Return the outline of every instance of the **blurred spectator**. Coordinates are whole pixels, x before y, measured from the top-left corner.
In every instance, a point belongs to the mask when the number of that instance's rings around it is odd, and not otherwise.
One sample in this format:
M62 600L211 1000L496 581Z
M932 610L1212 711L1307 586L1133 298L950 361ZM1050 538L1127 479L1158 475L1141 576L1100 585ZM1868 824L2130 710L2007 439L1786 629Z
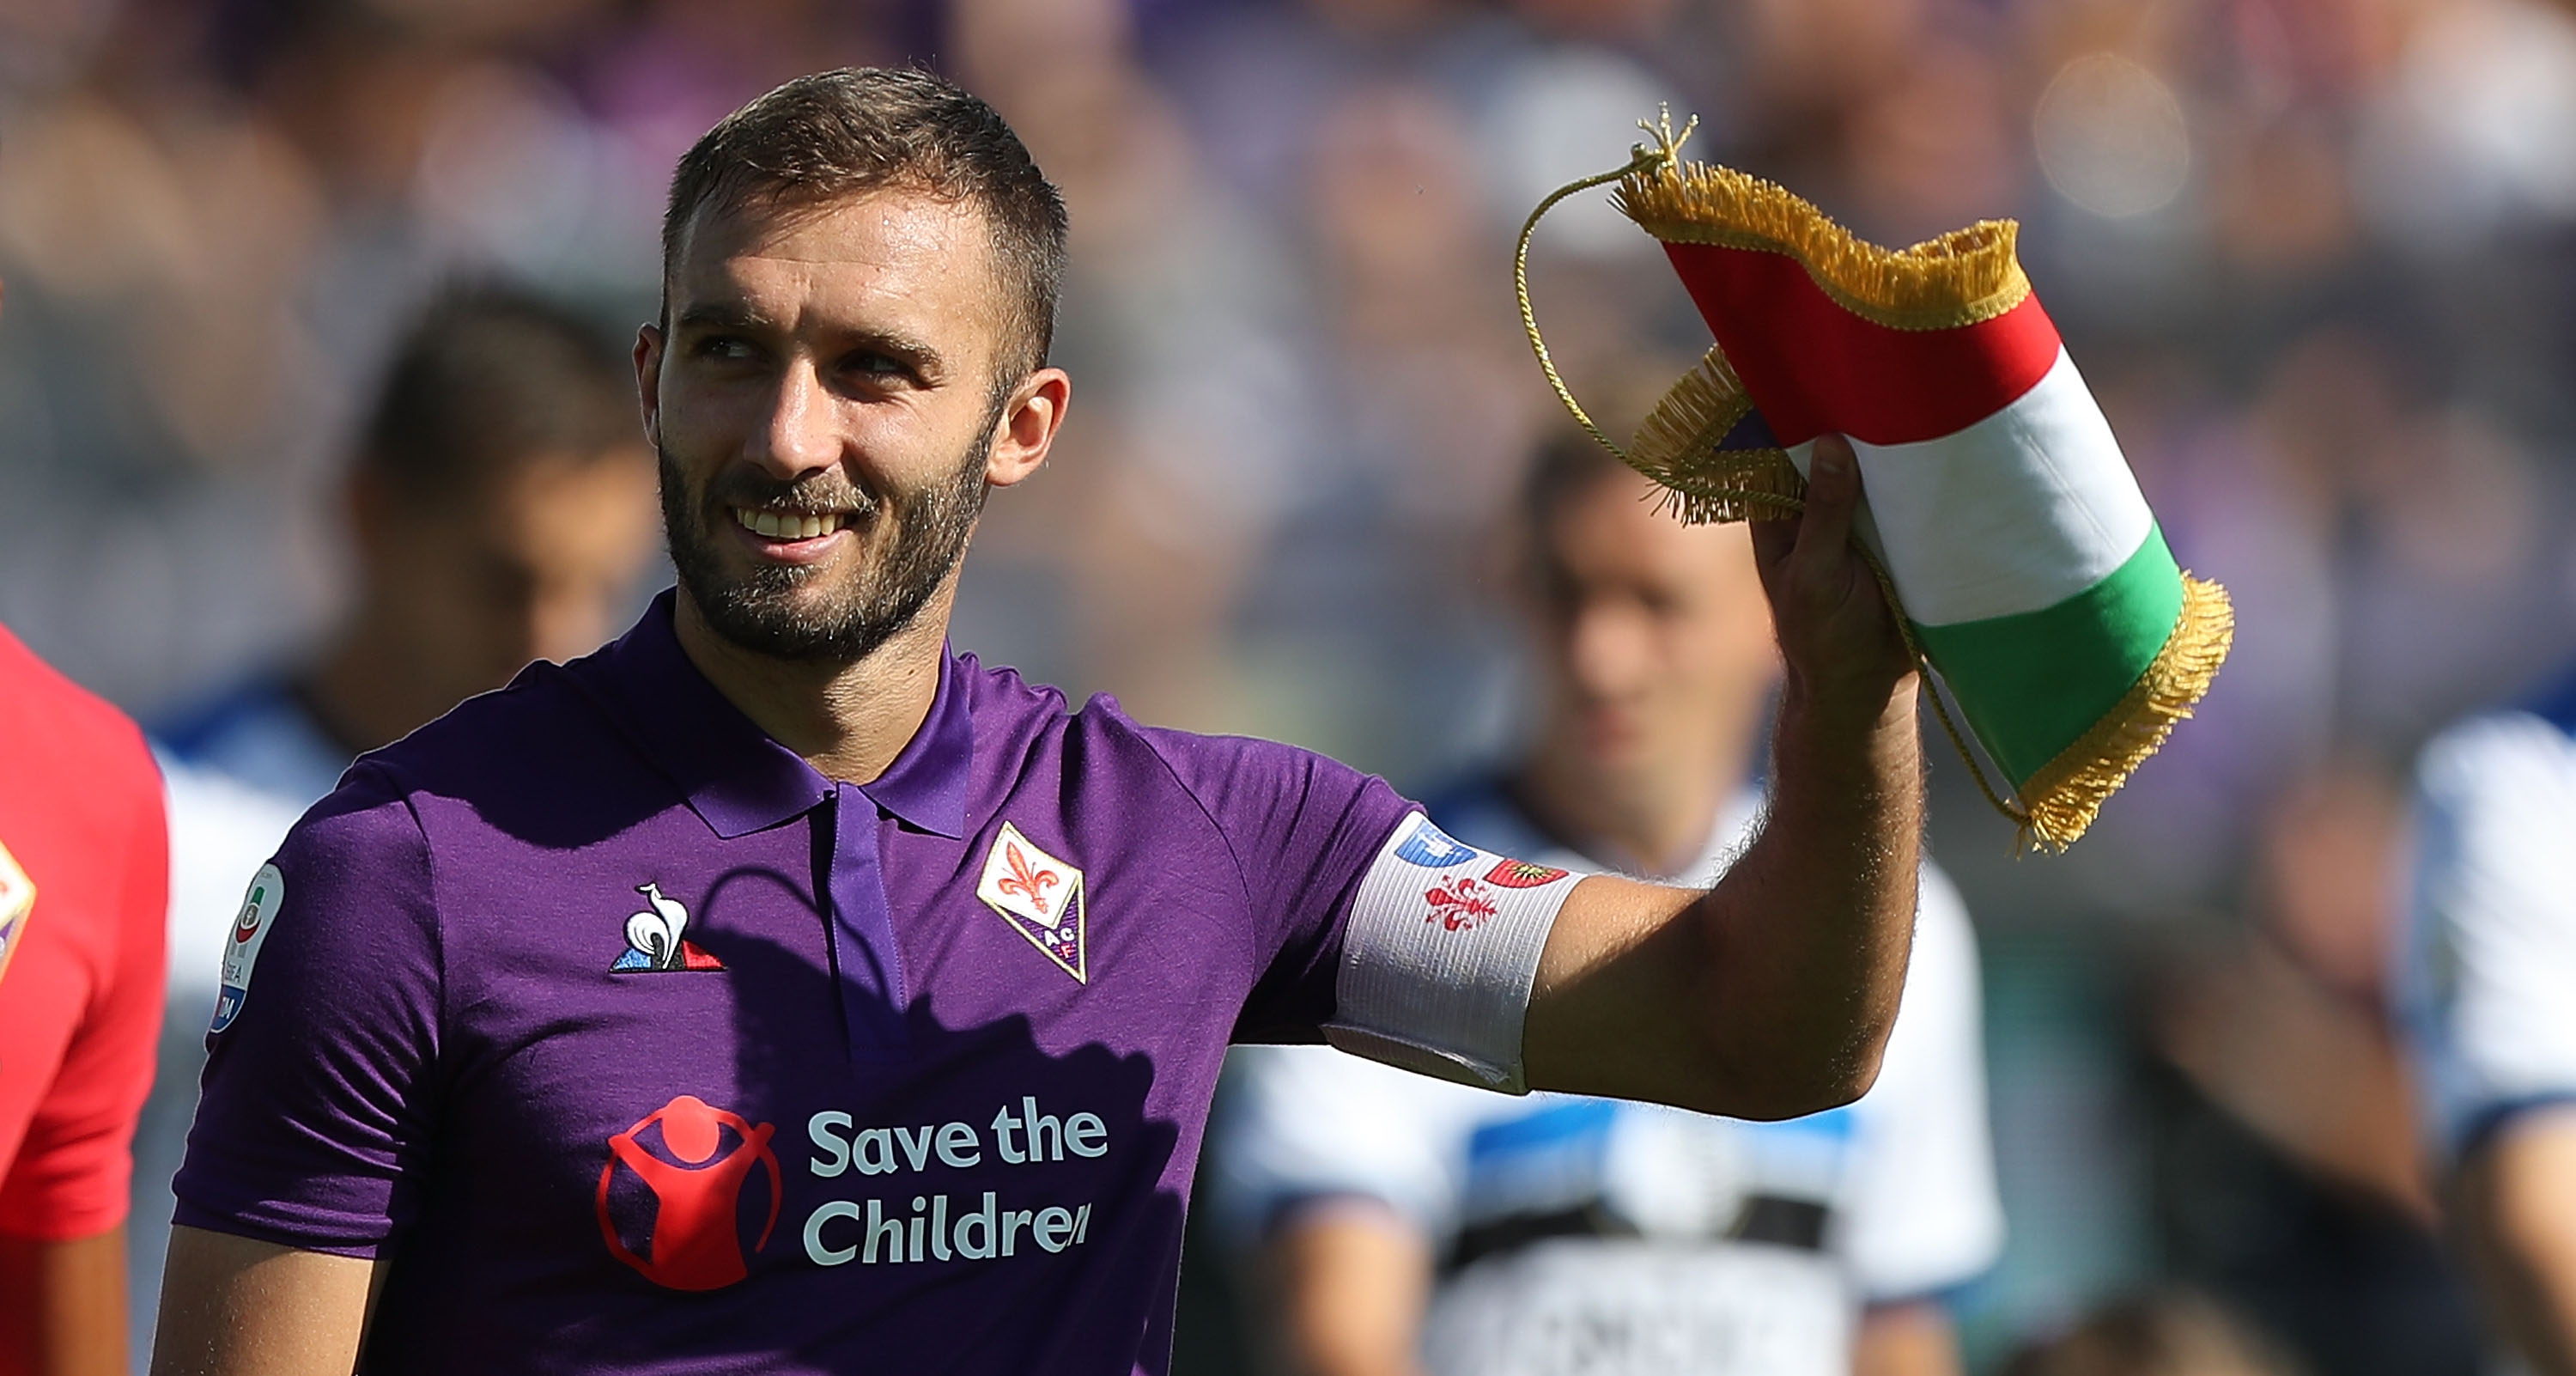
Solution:
M2024 1348L2004 1369L2003 1376L2299 1376L2300 1369L2213 1303L2185 1291L2114 1303L2094 1313L2066 1333Z
M2250 1316L2317 1370L2345 1376L2474 1376L2481 1349L2464 1289L2435 1239L2437 1216L2387 1002L2397 925L2393 886L2402 831L2400 799L2385 772L2358 758L2342 758L2295 778L2263 819L2248 929L2239 939L2206 941L2169 983L2153 1012L2152 1044L2185 1084L2164 1124L2163 1218L2170 1271Z
M471 694L497 687L533 658L563 659L595 648L619 623L655 539L651 475L629 378L587 323L530 297L488 288L457 292L435 303L416 324L390 368L350 470L346 511L358 554L358 598L342 629L307 663L275 670L164 718L155 735L174 756L291 798L312 799L328 792L351 757L392 741Z
M2576 933L2576 673L2523 706L2473 716L2426 747L2417 776L2417 842L2400 999L2420 1064L2433 1141L2468 1252L2509 1346L2535 1371L2560 1376L2576 1371L2576 1112Z
M243 887L304 807L330 791L355 755L393 741L470 695L499 687L531 659L565 659L593 650L623 621L656 538L652 467L642 442L631 376L608 343L579 317L518 291L487 287L454 290L422 313L388 371L347 476L347 515L360 560L357 603L343 627L308 659L281 665L176 713L155 732L169 764L174 893L168 938L174 957L158 1078L138 1142L131 1244L137 1333L148 1336L173 1204L169 1182L184 1154L222 951Z
M1941 1376L1963 1368L1940 1296L1981 1274L2001 1245L1984 1111L1973 933L1948 882L1929 871L1904 1006L1876 1087L1850 1107L1783 1123L1744 1123L1548 1093L1521 1100L1393 1072L1326 1048L1244 1048L1235 1053L1235 1101L1219 1147L1218 1199L1244 1241L1257 1244L1290 1366L1320 1376L1402 1373L1704 1372L1772 1376ZM1517 770L1434 802L1431 813L1460 837L1554 866L1712 882L1755 825L1761 726L1778 667L1744 529L1682 526L1658 510L1653 487L1575 436L1542 457L1526 495L1531 565L1550 691L1538 742Z

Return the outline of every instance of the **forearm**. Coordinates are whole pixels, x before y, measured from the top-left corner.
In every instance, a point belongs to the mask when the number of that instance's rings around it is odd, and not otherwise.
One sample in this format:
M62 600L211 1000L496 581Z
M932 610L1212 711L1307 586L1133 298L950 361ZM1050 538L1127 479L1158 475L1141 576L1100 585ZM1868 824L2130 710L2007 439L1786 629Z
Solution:
M1645 1100L1744 1119L1794 1117L1848 1102L1867 1088L1896 1009L1911 941L1921 804L1909 678L1875 715L1832 716L1784 709L1774 801L1762 834L1714 890L1701 895L1604 876L1586 880L1566 903L1543 954L1524 1028L1525 1063L1531 1087Z
M1790 1116L1847 1101L1868 1088L1897 1009L1912 937L1922 815L1922 775L1914 713L1915 683L1909 676L1875 707L1807 700L1793 680L1779 719L1769 815L1759 838L1692 915L1704 932L1703 995L1696 1002L1710 1044L1745 1111Z
M90 1237L54 1243L0 1235L0 1376L127 1376L124 1242L122 1226Z

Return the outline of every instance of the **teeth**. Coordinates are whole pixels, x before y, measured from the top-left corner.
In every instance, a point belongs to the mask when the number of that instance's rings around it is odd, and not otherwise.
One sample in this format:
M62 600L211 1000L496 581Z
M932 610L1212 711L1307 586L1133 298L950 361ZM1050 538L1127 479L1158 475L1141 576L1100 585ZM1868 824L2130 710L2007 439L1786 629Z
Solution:
M838 515L802 515L735 508L734 515L740 525L767 538L797 540L818 538L843 528L844 518Z

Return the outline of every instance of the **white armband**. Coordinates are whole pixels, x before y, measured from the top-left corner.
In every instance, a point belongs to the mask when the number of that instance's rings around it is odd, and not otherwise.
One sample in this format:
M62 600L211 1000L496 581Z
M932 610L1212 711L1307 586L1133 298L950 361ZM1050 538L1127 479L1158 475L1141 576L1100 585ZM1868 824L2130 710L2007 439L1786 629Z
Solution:
M1326 1040L1342 1050L1423 1074L1514 1094L1527 1092L1521 1045L1525 1015L1542 951L1556 915L1582 876L1497 855L1457 842L1417 812L1397 824L1361 881L1348 920L1336 984L1337 1014L1324 1028Z

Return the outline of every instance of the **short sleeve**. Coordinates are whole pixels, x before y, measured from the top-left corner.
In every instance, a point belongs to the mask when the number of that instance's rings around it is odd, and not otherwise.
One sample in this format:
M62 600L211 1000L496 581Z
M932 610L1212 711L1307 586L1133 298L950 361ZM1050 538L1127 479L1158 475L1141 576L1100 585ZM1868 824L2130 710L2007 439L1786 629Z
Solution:
M1850 1189L1836 1242L1864 1302L1885 1303L1914 1299L1970 1282L1994 1264L2003 1244L2004 1222L1995 1179L1984 1081L1980 983L1974 935L1961 898L1945 876L1927 864L1922 875L1916 935L1900 1008L1875 1085L1856 1106L1859 1123Z
M1323 756L1274 742L1149 729L1143 735L1219 832L1241 881L1249 916L1262 936L1267 961L1235 1030L1236 1041L1312 1042L1334 1013L1337 963L1353 897L1379 846L1414 807L1383 781Z
M2396 988L2438 1148L2454 1160L2525 1109L2576 1099L2576 898L2576 741L2540 717L2511 712L2471 720L2435 739L2419 761L2415 806L2416 852Z
M432 868L425 839L406 800L381 769L362 766L292 829L275 859L253 879L229 939L197 1117L176 1183L176 1223L319 1251L367 1257L411 1216L435 1118L442 985Z
M0 1189L0 1233L50 1240L67 1240L104 1232L124 1220L129 1204L132 1134L152 1079L162 1012L166 906L169 880L167 837L157 775L143 764L125 776L132 798L125 835L117 838L119 862L111 912L102 914L114 931L102 982L95 987Z

